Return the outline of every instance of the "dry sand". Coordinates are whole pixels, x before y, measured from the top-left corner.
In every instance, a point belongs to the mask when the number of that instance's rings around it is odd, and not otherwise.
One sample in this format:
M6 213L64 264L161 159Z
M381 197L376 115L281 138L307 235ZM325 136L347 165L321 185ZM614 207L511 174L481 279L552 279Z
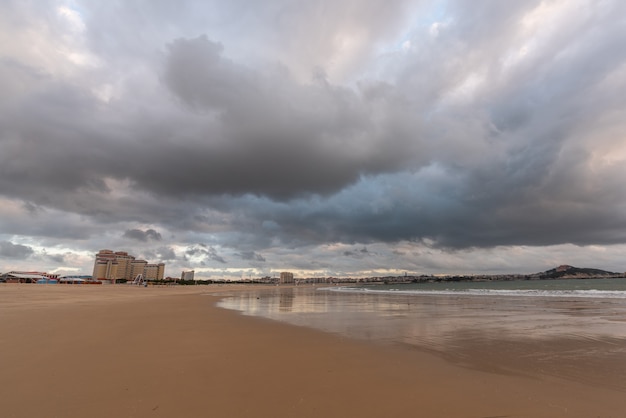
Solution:
M524 376L499 374L462 367L431 354L399 347L382 346L248 316L214 307L221 290L233 291L228 287L190 287L144 288L126 286L0 285L0 417L108 417L483 417L626 417L626 392L537 375Z

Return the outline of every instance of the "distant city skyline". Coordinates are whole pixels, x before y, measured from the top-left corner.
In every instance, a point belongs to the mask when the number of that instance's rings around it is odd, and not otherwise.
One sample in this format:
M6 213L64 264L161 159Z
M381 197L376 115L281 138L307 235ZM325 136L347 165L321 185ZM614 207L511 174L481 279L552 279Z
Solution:
M100 2L89 0L55 0L35 3L11 0L0 3L0 38L0 70L0 271L44 271L61 274L92 274L94 254L105 247L168 266L165 274L174 277L193 269L195 280L276 276L285 270L299 277L362 277L411 274L532 274L564 264L626 272L626 97L625 2L570 0L479 1L367 0L356 2L317 0L134 2Z

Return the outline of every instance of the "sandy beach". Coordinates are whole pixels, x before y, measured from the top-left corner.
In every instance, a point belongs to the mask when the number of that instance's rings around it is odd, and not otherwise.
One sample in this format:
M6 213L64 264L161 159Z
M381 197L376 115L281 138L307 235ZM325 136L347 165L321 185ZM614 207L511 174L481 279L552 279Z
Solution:
M246 291L241 287L211 287L49 286L2 284L0 290L0 417L321 417L543 417L626 417L626 393L619 389L543 375L532 371L523 374L495 372L452 362L434 354L408 348L376 344L255 317L248 317L215 306L222 292ZM480 358L488 358L488 353L481 352Z

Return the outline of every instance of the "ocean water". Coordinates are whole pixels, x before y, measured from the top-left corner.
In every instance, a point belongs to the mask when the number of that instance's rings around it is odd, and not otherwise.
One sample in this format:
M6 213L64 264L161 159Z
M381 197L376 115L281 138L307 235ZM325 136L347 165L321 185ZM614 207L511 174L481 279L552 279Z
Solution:
M577 279L569 280L466 282L444 282L386 285L302 287L265 289L234 294L218 303L223 308L238 310L246 315L259 316L359 338L378 339L388 337L389 332L402 333L405 328L421 327L419 332L408 332L422 336L446 334L446 330L475 329L521 335L525 338L552 337L583 332L596 336L626 338L626 279Z
M626 391L626 279L577 280L422 283L418 284L345 287L340 286L252 289L248 292L235 293L219 302L219 306L240 311L244 315L258 316L353 338L431 352L458 363L483 369L522 372L530 370L599 385L606 385Z
M356 292L372 292L385 293L398 292L406 294L438 295L463 295L513 297L520 296L566 298L609 298L626 299L626 279L572 279L550 280L526 280L471 282L433 282L402 284L378 285L338 288L326 288L339 291Z

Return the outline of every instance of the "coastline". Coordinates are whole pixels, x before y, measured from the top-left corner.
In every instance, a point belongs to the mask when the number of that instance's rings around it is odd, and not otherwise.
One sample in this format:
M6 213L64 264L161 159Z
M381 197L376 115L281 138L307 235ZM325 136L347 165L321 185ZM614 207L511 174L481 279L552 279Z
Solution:
M619 291L619 298L610 291L573 294L571 290L500 290L466 292L448 288L444 291L417 286L411 291L394 288L384 291L349 288L339 292L337 288L307 289L267 289L236 294L219 302L218 306L240 311L248 315L258 316L372 342L404 346L408 349L425 351L467 367L489 371L523 374L550 375L595 386L602 386L626 392L626 331L623 320L626 310L624 292Z
M261 318L247 316L215 306L222 293L246 291L242 286L205 287L131 288L124 286L73 287L0 285L0 340L3 348L0 359L0 404L6 417L60 416L65 417L247 417L252 416L273 417L418 416L439 417L558 417L621 416L626 410L625 392L536 374L531 370L526 376L492 372L487 369L467 368L432 354L404 347L375 344Z

